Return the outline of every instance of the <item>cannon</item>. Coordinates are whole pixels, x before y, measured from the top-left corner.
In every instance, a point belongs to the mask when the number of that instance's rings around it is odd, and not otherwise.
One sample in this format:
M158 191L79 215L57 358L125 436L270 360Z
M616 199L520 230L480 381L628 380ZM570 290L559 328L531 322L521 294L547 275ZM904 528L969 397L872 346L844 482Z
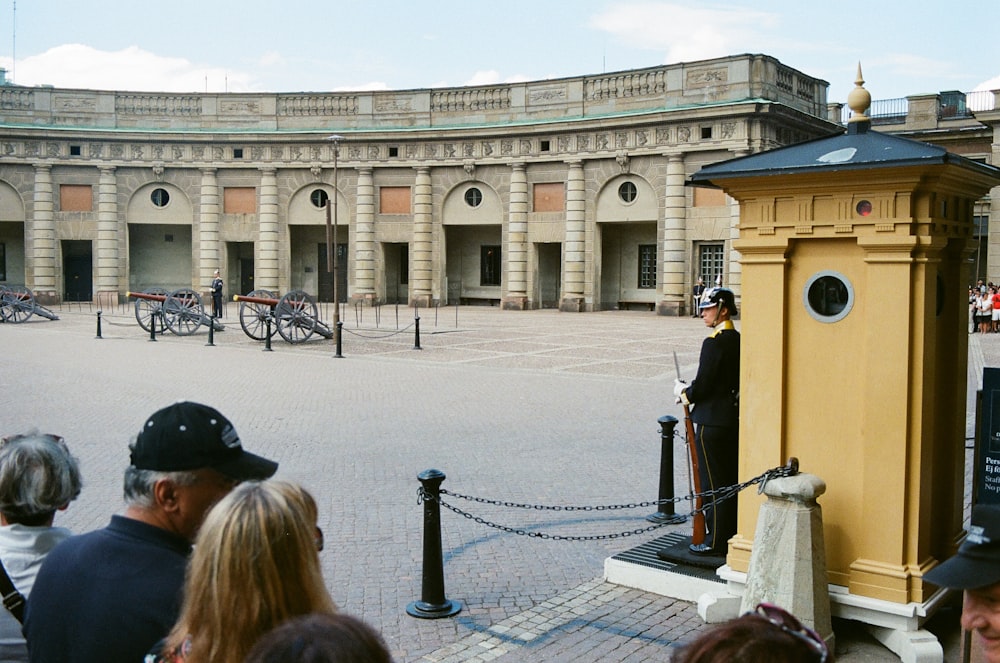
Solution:
M126 296L136 298L135 307L135 316L141 328L148 332L156 324L156 333L162 333L166 328L178 335L189 335L194 333L203 325L212 325L215 331L223 331L224 327L218 320L206 315L200 295L191 289L181 289L168 293L162 289L153 288L141 293L127 291Z
M289 343L303 343L316 333L328 339L333 339L333 331L319 320L318 311L315 300L308 294L300 290L290 291L280 298L274 293L264 290L255 290L247 295L234 295L233 300L240 303L239 317L241 326L247 335L256 340L267 340L269 324L271 336L276 332Z
M59 320L58 316L50 310L38 304L31 290L24 286L0 286L0 321L15 323L25 322L34 314L52 320Z

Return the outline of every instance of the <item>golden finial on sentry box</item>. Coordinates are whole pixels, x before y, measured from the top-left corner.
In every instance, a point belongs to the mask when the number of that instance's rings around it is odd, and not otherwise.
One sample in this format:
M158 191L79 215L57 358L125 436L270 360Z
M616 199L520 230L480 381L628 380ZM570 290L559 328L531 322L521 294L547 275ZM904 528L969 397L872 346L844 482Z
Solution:
M859 61L857 71L857 77L855 81L855 88L849 93L847 101L852 113L849 123L866 122L871 121L865 112L871 107L871 95L863 86L865 82L862 75L861 63Z

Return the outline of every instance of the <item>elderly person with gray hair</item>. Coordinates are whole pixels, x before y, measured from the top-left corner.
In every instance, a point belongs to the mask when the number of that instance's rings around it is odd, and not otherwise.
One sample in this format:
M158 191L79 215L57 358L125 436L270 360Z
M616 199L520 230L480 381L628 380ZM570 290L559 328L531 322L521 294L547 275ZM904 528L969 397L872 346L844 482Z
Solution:
M17 591L25 598L30 594L43 559L59 543L71 536L69 529L53 526L56 511L64 509L80 494L82 482L78 464L61 437L33 431L0 439L0 561ZM3 609L0 613L0 661L28 661L28 654L20 623L11 612Z

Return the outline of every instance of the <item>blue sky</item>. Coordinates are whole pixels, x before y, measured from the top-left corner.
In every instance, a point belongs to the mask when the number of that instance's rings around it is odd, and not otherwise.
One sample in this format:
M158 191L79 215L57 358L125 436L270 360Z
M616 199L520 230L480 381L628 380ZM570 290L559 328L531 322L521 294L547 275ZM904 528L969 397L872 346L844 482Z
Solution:
M142 91L199 92L269 91L273 92L402 89L509 82L591 74L744 53L764 53L830 84L829 101L846 102L860 60L868 89L876 100L930 92L1000 88L1000 40L994 32L1000 24L1000 0L956 0L918 4L909 0L837 0L672 1L588 0L283 0L135 2L131 0L0 0L0 65L15 84Z

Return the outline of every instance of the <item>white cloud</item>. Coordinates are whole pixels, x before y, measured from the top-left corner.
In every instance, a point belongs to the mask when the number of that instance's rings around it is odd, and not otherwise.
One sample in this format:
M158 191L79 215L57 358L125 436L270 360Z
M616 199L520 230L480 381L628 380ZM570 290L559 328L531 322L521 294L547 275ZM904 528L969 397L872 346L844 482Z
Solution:
M267 51L258 60L258 64L261 66L268 67L280 65L284 65L286 62L285 58L278 52L274 51Z
M534 80L533 78L522 74L515 74L504 77L496 70L482 70L474 73L470 78L460 85L465 86L474 86L489 85L501 83L516 83ZM446 84L442 86L448 86L451 84Z
M252 91L259 85L250 73L194 64L186 59L160 56L133 46L115 52L103 51L81 44L64 44L37 55L29 56L17 62L14 83L27 86L52 85L57 87L112 90L177 92L193 92Z
M588 26L611 34L634 47L663 51L667 62L680 62L726 56L742 52L759 52L761 43L766 43L765 34L778 23L778 15L744 8L723 6L715 8L701 8L666 2L625 2L612 5L605 11L592 17Z
M990 91L1000 89L1000 75L992 78L979 84L974 87L974 91Z

